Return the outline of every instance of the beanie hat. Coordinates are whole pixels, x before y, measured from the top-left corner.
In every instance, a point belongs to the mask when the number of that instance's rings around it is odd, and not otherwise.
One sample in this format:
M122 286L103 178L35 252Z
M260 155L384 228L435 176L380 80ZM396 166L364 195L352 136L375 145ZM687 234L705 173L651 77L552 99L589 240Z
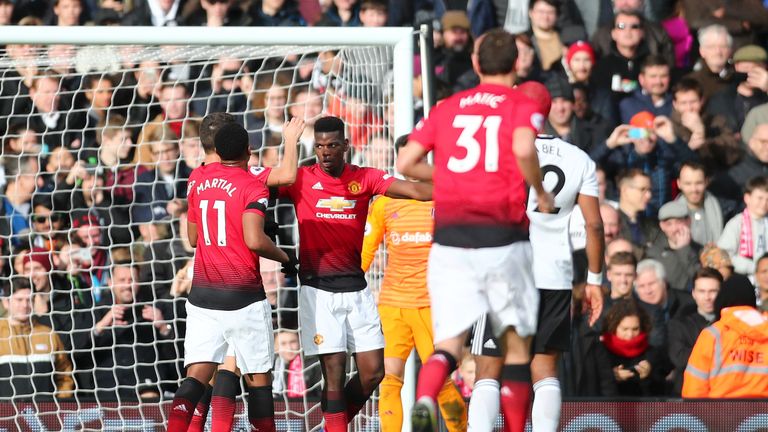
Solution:
M595 53L592 47L588 42L582 41L577 41L571 45L568 49L566 53L566 64L570 64L571 60L576 53L581 52L586 52L589 56L593 64L595 63L596 59Z
M738 306L745 306L756 307L756 298L755 289L751 282L745 277L738 275L734 275L727 279L723 284L715 300L715 312L718 318L723 308Z
M40 264L44 268L46 272L50 272L52 268L50 252L46 249L42 248L33 248L31 251L27 252L22 261L23 265L25 265L30 262L35 262Z

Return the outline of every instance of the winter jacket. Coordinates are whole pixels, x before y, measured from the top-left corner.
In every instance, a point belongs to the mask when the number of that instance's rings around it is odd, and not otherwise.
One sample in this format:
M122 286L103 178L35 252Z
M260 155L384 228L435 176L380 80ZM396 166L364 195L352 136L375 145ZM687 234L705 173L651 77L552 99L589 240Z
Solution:
M36 322L30 325L14 325L6 318L0 321L0 379L3 383L0 387L0 399L13 399L55 395L61 398L70 396L75 385L71 375L72 366L61 339L49 327Z
M768 322L768 316L762 314L752 307L746 306L724 308L721 313L722 318L702 331L694 346L685 371L682 393L683 398L768 398Z

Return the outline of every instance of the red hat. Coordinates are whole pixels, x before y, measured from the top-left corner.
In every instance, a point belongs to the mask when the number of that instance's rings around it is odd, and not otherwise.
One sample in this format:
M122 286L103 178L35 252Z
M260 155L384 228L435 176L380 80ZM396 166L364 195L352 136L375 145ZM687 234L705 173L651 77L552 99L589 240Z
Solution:
M548 116L551 106L552 98L546 86L536 81L527 81L527 82L520 84L517 89L535 102L538 106L539 111L544 117Z
M654 128L653 124L656 117L651 112L645 111L641 111L634 115L630 120L630 125L639 128L652 129Z
M97 217L92 214L86 213L76 217L75 216L72 222L72 228L78 228L82 226L89 225L94 225L98 226L100 225Z
M46 272L50 272L52 267L51 260L50 252L46 249L42 248L33 248L31 251L27 252L22 261L22 265L25 265L30 262L36 262L43 266Z
M595 63L596 59L595 53L593 49L589 43L584 41L577 41L570 46L567 51L566 56L566 64L569 64L573 56L578 52L586 52L589 56L593 64Z

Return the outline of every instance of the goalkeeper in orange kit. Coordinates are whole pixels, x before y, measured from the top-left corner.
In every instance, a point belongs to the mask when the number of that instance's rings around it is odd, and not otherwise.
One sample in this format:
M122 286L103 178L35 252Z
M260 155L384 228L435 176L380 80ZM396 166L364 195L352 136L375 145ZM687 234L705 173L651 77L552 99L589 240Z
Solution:
M414 346L423 363L434 351L430 301L426 281L427 262L432 241L433 219L433 203L401 199L394 199L382 196L376 199L370 207L362 253L362 269L367 272L382 240L386 239L388 259L379 299L379 310L385 342L384 354L385 376L380 385L379 412L382 432L399 432L402 428L403 414L401 392L405 363ZM465 431L467 427L467 412L465 403L453 382L448 378L439 394L438 401L443 417L449 431ZM396 140L395 146L398 151L407 141L407 135Z

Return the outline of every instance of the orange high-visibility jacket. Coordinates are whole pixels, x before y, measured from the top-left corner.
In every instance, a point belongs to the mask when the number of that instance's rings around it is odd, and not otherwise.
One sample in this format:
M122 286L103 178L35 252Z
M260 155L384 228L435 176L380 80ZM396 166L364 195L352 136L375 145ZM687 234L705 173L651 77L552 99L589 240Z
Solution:
M702 331L697 340L690 357L684 375L682 394L683 398L768 398L768 318L752 307L739 306L722 309L721 319Z

